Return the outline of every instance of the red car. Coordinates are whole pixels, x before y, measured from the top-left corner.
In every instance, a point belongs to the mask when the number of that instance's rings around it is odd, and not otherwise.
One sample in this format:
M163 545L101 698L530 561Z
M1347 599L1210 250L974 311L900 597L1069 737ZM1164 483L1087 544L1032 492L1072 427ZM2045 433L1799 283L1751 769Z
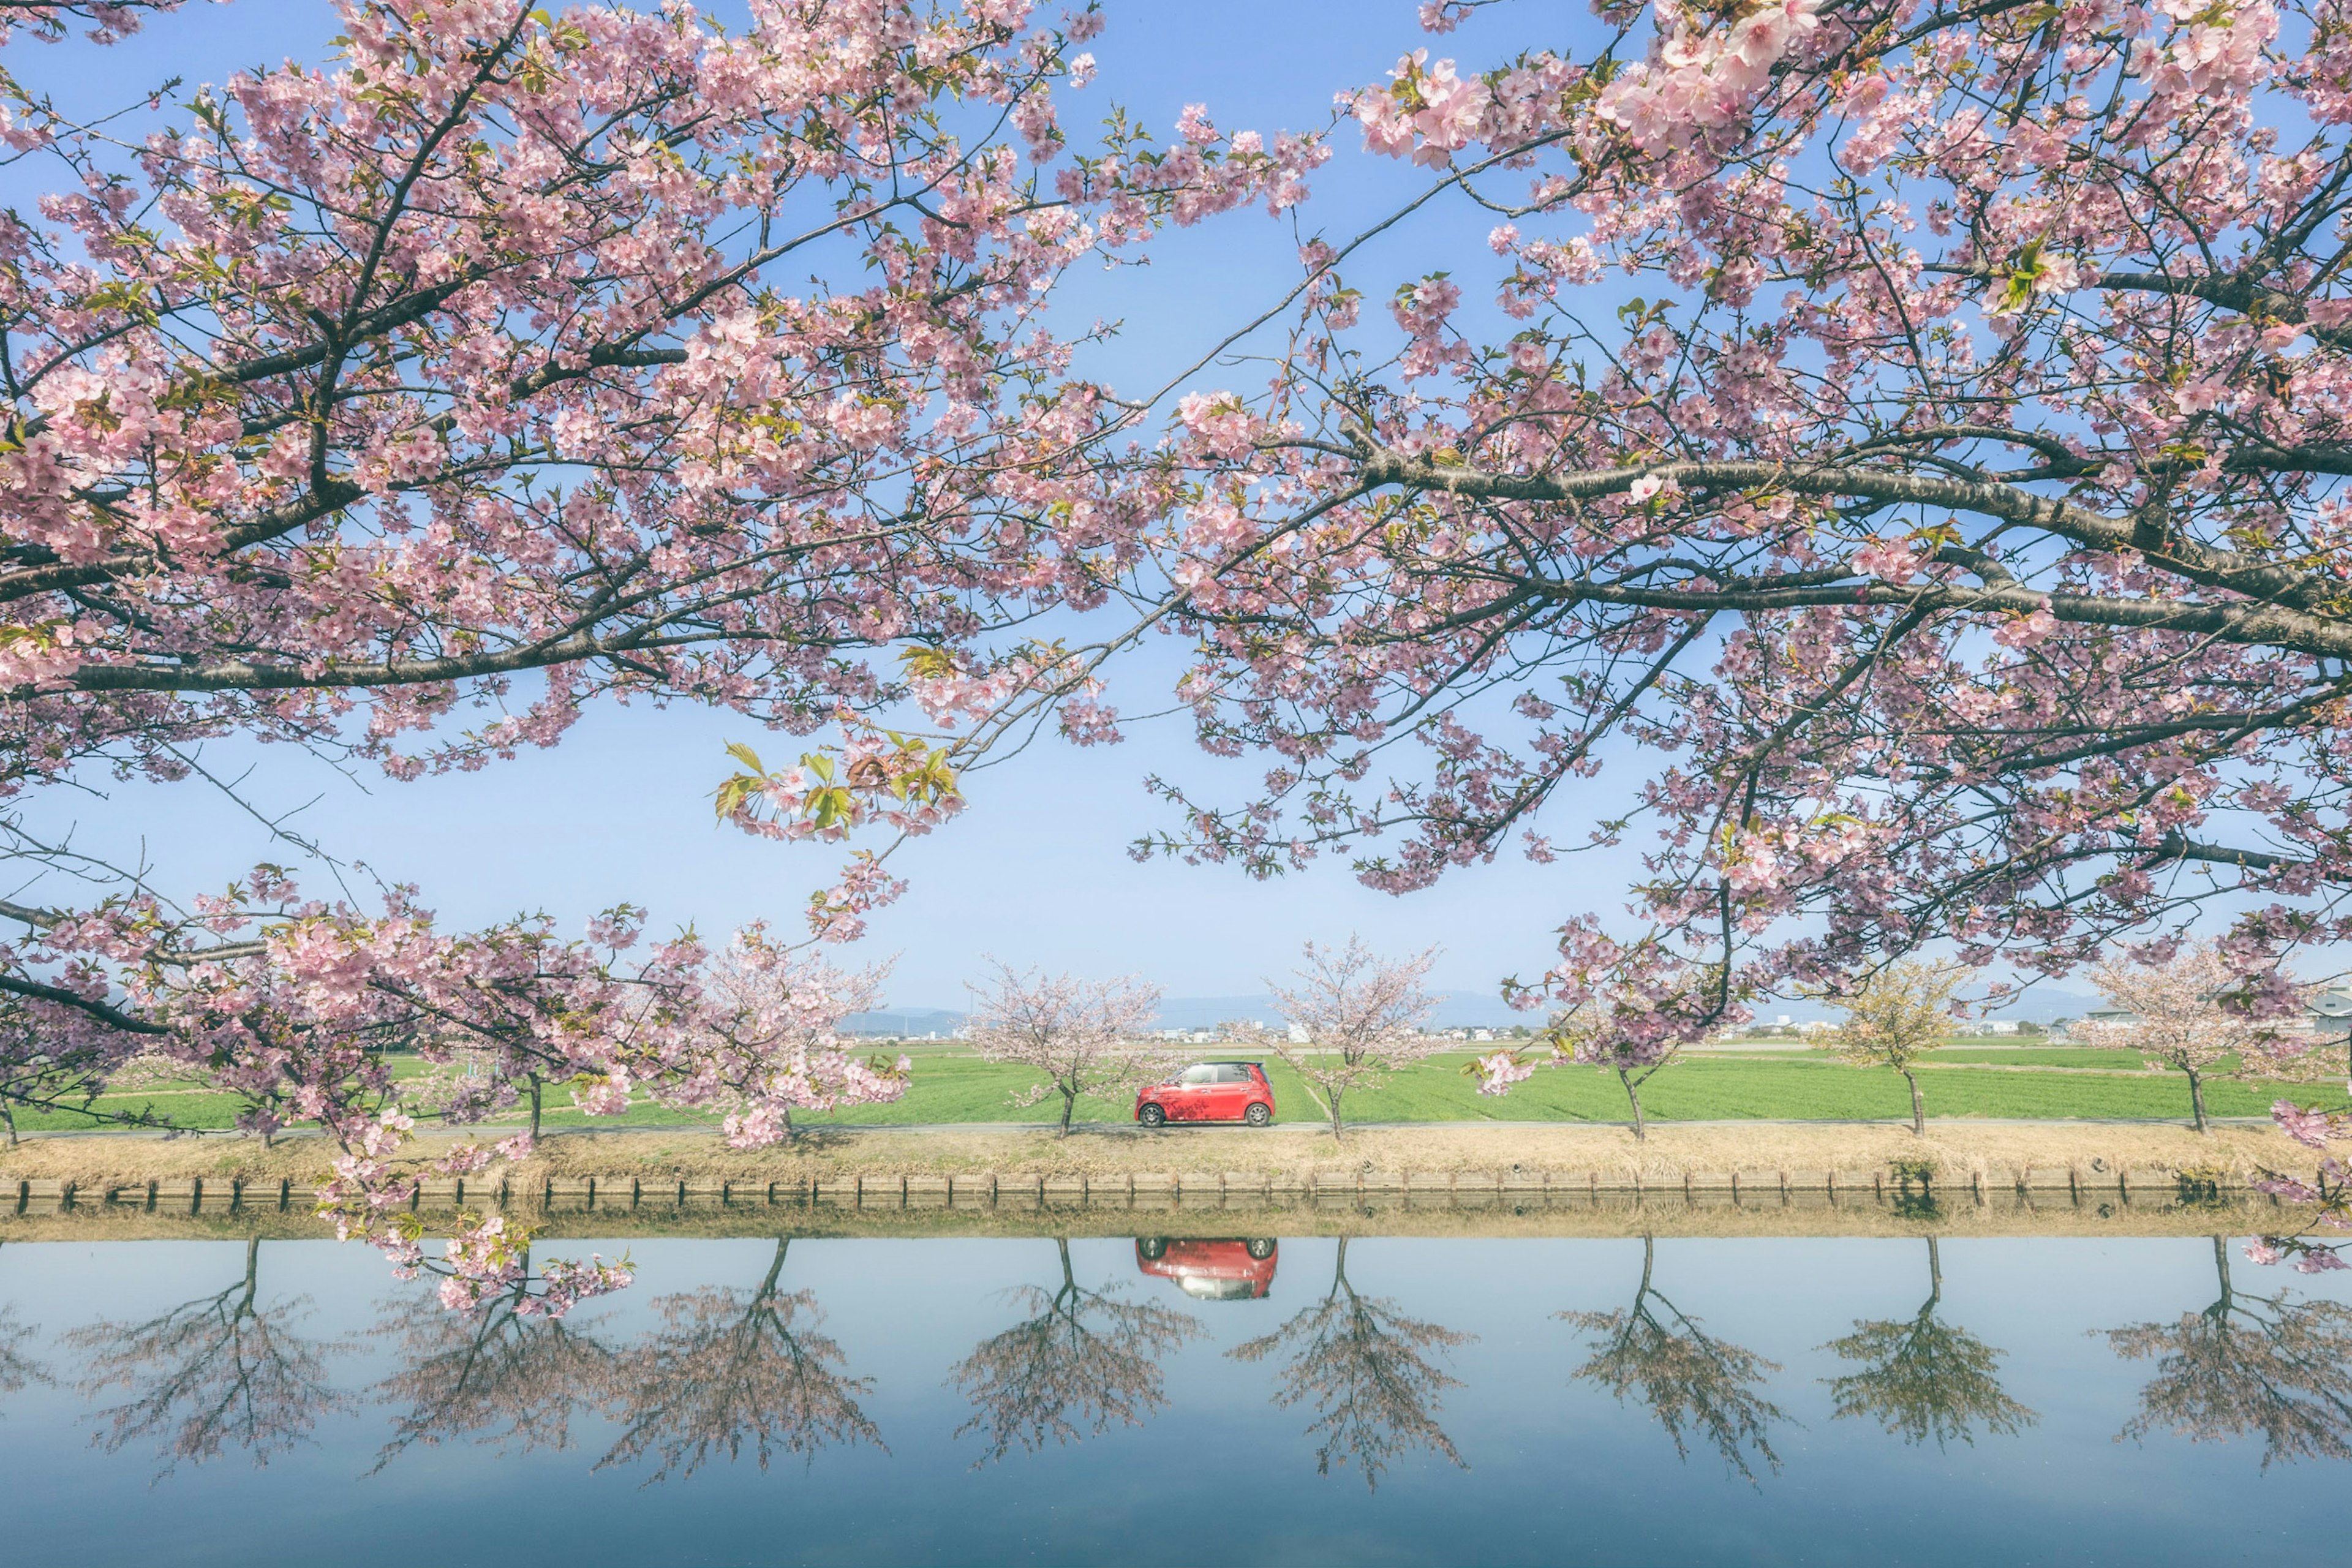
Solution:
M1188 1296L1205 1300L1254 1300L1267 1297L1276 1268L1278 1248L1274 1239L1177 1239L1155 1237L1137 1239L1139 1268L1142 1274L1172 1279Z
M1169 1121L1241 1121L1254 1127L1265 1127L1274 1120L1275 1109L1272 1089L1260 1062L1195 1063L1173 1079L1143 1088L1137 1095L1135 1119L1145 1127L1159 1127Z

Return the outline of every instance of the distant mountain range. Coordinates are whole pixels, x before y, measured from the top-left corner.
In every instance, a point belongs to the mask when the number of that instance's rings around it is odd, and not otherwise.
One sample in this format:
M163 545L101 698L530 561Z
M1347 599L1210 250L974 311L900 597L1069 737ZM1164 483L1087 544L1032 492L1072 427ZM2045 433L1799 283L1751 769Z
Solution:
M1272 1024L1278 1016L1272 996L1262 994L1174 998L1163 1000L1155 1026L1204 1031L1228 1020L1245 1019ZM934 1034L946 1038L965 1024L967 1014L955 1010L915 1007L875 1010L851 1015L844 1021L846 1031L856 1034L919 1038ZM1451 992L1442 994L1430 1023L1434 1027L1507 1027L1515 1024L1541 1025L1543 1013L1517 1013L1491 994ZM1988 1016L2046 1025L2059 1018L2078 1018L2102 1004L2095 995L2047 986L2034 986ZM1797 1023L1835 1016L1832 1011L1814 1003L1767 1001L1755 1005L1757 1018L1768 1024L1784 1016Z

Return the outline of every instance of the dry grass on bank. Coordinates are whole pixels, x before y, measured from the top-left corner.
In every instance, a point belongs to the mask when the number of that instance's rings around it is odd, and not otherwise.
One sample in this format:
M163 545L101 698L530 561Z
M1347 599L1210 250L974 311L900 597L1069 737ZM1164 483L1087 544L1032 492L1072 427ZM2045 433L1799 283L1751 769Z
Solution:
M2034 1201L1957 1199L1927 1208L1871 1199L1740 1203L1605 1194L1600 1201L1540 1204L1297 1201L1239 1206L1131 1205L844 1208L799 1203L651 1204L633 1209L523 1208L524 1222L547 1241L808 1237L878 1238L1382 1236L1460 1238L1762 1237L2148 1237L2261 1234L2293 1223L2294 1215L2267 1199L2241 1194L2217 1201L2068 1199L2063 1192ZM0 1241L85 1243L167 1239L320 1241L330 1234L299 1205L282 1212L270 1205L192 1214L135 1205L84 1205L68 1212L0 1213Z
M567 1131L543 1139L539 1154L510 1172L517 1186L551 1176L619 1175L702 1182L801 1181L856 1175L1114 1175L1125 1173L1240 1172L1290 1175L1309 1185L1315 1176L1366 1173L1597 1173L1671 1181L1691 1173L1870 1171L1924 1158L1946 1182L2023 1168L2079 1167L2084 1171L2191 1170L2242 1183L2263 1169L2303 1170L2311 1155L2269 1127L2221 1127L2202 1137L2182 1126L2079 1123L1975 1125L1947 1121L1919 1139L1900 1127L1766 1125L1654 1126L1645 1143L1622 1127L1493 1123L1357 1129L1337 1145L1326 1131L1290 1126L1269 1129L1089 1129L1058 1140L1048 1131L867 1129L805 1134L792 1147L738 1152L701 1131ZM15 1151L0 1149L0 1182L64 1180L84 1186L190 1177L312 1181L324 1170L329 1151L317 1138L289 1139L268 1150L250 1138L78 1137L29 1139ZM443 1133L419 1140L427 1153L456 1141Z

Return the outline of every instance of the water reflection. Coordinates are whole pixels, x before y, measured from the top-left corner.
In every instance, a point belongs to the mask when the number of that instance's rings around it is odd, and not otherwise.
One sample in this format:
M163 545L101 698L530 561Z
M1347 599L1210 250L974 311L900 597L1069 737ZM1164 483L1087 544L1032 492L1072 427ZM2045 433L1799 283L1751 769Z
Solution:
M0 1301L0 1396L20 1393L30 1387L46 1385L51 1381L44 1364L29 1351L28 1344L37 1331L37 1326L20 1321L17 1305L12 1301ZM0 1416L5 1416L5 1407L0 1405Z
M97 1438L110 1454L145 1438L161 1438L167 1476L184 1460L203 1464L232 1447L248 1452L257 1467L308 1440L320 1417L341 1409L347 1399L327 1379L327 1361L337 1342L303 1337L293 1327L312 1311L309 1296L292 1298L266 1311L259 1304L260 1239L247 1244L242 1277L216 1292L184 1302L154 1318L133 1323L101 1321L72 1330L61 1343L88 1356L79 1390L92 1400L121 1388L131 1397L93 1415L107 1427Z
M1118 1283L1089 1290L1077 1285L1067 1238L1055 1238L1061 1281L1053 1290L1028 1284L1011 1293L1027 1315L1022 1321L982 1342L950 1376L975 1409L954 1435L982 1434L988 1448L974 1466L1003 1459L1015 1446L1027 1452L1101 1434L1115 1421L1139 1426L1167 1402L1160 1357L1178 1350L1202 1330L1192 1315L1150 1301L1124 1300Z
M2294 1300L2286 1290L2269 1297L2238 1291L2232 1286L2227 1241L2216 1236L2211 1242L2219 1294L2210 1306L2170 1322L2148 1322L2106 1331L2112 1348L2127 1361L2154 1360L2158 1373L2141 1393L2139 1410L2118 1435L2139 1442L2156 1431L2169 1430L2200 1442L2258 1435L2263 1442L2262 1464L2314 1458L2352 1459L2352 1309L2328 1300Z
M593 1405L614 1379L614 1354L605 1345L570 1321L532 1312L527 1291L520 1289L488 1299L470 1312L449 1312L430 1293L402 1296L391 1304L374 1336L397 1345L402 1364L373 1391L378 1401L394 1408L393 1433L375 1458L378 1470L415 1444L430 1446L462 1440L496 1447L562 1450L572 1447L572 1422Z
M1332 1466L1354 1464L1372 1489L1391 1462L1414 1447L1427 1447L1460 1466L1465 1463L1437 1419L1442 1393L1461 1384L1433 1363L1428 1352L1450 1351L1470 1342L1474 1337L1406 1316L1391 1299L1361 1296L1347 1278L1348 1238L1338 1241L1332 1286L1322 1300L1309 1304L1272 1332L1236 1346L1229 1354L1244 1363L1286 1358L1273 1400L1278 1407L1310 1406L1316 1414L1305 1433L1318 1440L1317 1471L1328 1475Z
M1930 1293L1910 1320L1856 1321L1853 1331L1824 1347L1859 1368L1829 1380L1836 1417L1870 1417L1907 1444L1918 1445L1932 1437L1940 1449L1953 1437L1973 1446L1975 1426L1980 1422L1989 1433L2010 1436L2038 1421L2037 1414L2006 1394L1996 1374L2001 1353L1965 1330L1939 1320L1943 1284L1937 1238L1927 1237Z
M1138 1237L1136 1243L1139 1271L1144 1275L1170 1279L1188 1297L1205 1301L1260 1300L1269 1295L1278 1267L1278 1245L1274 1239Z
M2241 1556L2252 1517L2274 1568L2334 1568L2352 1441L2352 1279L2257 1272L2205 1238L1649 1240L1582 1238L1145 1238L646 1240L636 1289L551 1321L508 1297L452 1315L419 1283L387 1303L374 1259L315 1242L7 1246L0 1262L0 1493L42 1503L8 1510L7 1568L139 1568L247 1561L258 1520L283 1560L393 1568L416 1543L383 1521L432 1519L500 1563L683 1568L708 1562L1169 1563L1295 1555L1298 1541L1395 1563L1796 1562L1868 1568L1889 1559L1944 1568L2009 1560L2024 1536L2062 1560L2198 1563ZM177 1475L154 1487L157 1447Z
M1614 1312L1567 1311L1559 1316L1600 1341L1575 1376L1606 1387L1622 1404L1638 1400L1665 1427L1680 1458L1688 1460L1687 1431L1717 1450L1730 1471L1753 1483L1748 1449L1777 1473L1781 1462L1769 1443L1769 1426L1788 1415L1762 1394L1760 1386L1780 1365L1734 1343L1710 1336L1655 1288L1655 1238L1644 1235L1642 1275L1631 1306Z
M809 1459L828 1445L865 1442L882 1447L878 1432L858 1403L871 1390L871 1379L845 1376L841 1346L820 1331L824 1316L811 1292L779 1293L790 1240L780 1238L763 1280L751 1290L716 1287L661 1298L655 1305L665 1325L623 1362L610 1412L623 1429L602 1464L634 1462L657 1452L656 1481L675 1472L690 1475L716 1452L734 1461L749 1438L762 1470L778 1451Z

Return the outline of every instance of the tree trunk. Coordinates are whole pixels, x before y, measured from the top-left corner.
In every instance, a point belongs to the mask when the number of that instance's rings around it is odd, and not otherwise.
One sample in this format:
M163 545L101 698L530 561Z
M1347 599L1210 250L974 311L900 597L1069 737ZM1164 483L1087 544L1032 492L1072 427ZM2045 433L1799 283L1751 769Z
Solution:
M1066 1138L1069 1131L1075 1104L1075 1094L1065 1087L1061 1091L1064 1104L1056 1137Z
M1931 1279L1931 1294L1922 1311L1923 1316L1933 1311L1940 1300L1941 1282L1939 1256L1937 1237L1930 1234L1926 1239L1928 1250Z
M1343 1142L1344 1127L1341 1112L1341 1093L1336 1088L1330 1091L1328 1107L1335 1143Z
M0 1099L0 1125L5 1125L7 1146L13 1149L19 1146L19 1140L12 1109L5 1099Z
M542 1105L541 1079L535 1071L528 1075L530 1089L530 1137L534 1144L539 1141L541 1131Z
M1906 1067L1901 1070L1909 1086L1913 1113L1913 1129L1916 1136L1924 1136L1924 1110L1921 1092L1913 1071Z
M1633 1130L1636 1140L1645 1142L1646 1135L1644 1117L1639 1098L1637 1085L1628 1071L1621 1068L1618 1071L1621 1082L1629 1097L1633 1118Z
M249 1238L246 1264L243 1295L237 1315L242 1318L252 1314L257 1292L257 1256L260 1238L257 1236Z
M2209 1132L2205 1106L2202 1093L2201 1076L2194 1069L2188 1069L2188 1075L2191 1097L2195 1130L2201 1134Z
M771 1266L755 1299L762 1303L772 1298L777 1288L781 1273L785 1262L790 1238L780 1237Z

